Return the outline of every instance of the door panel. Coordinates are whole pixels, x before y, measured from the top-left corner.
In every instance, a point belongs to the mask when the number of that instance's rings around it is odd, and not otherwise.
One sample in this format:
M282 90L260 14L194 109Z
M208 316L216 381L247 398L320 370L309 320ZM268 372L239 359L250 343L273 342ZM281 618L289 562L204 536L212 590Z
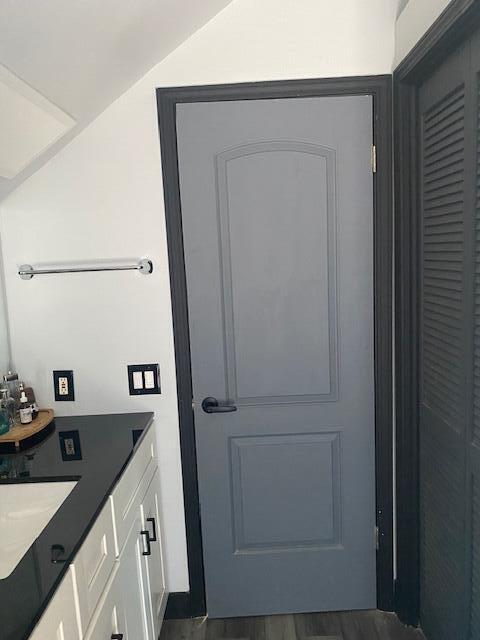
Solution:
M447 61L420 90L422 193L422 274L421 297L422 331L420 348L421 370L420 443L420 505L421 619L426 635L433 640L451 640L463 626L463 611L465 575L465 426L466 422L465 381L466 371L465 348L467 302L465 292L465 205L466 195L465 124L467 104L466 89L468 54L463 49Z
M160 501L159 491L160 483L159 474L157 470L143 499L141 508L143 530L149 531L150 539L150 555L143 556L143 570L146 580L147 616L149 621L151 640L156 640L159 636L167 600L163 555L163 543L159 505Z
M330 546L340 543L340 434L326 434L244 437L230 439L232 501L234 525L235 552L268 551L274 548L285 550L312 547ZM305 499L305 487L323 498L313 510L310 501Z
M119 577L122 587L125 616L126 634L125 640L157 640L150 634L149 622L147 614L148 600L149 595L147 578L144 565L145 537L141 535L142 525L140 510L138 510L131 529L129 533L123 550L120 559Z
M184 104L177 107L177 133L195 409L195 423L208 613L214 617L375 607L375 500L373 339L373 182L371 169L372 101L370 96L341 97ZM235 406L236 412L214 414L202 412L201 401L209 395Z
M480 230L479 109L480 37L478 33L440 65L420 89L422 190L422 301L420 459L421 623L429 640L480 640L480 440L480 360Z
M473 222L471 227L474 249L474 262L472 270L473 310L473 327L472 346L473 360L471 386L469 390L470 396L470 413L467 433L468 447L467 470L468 468L467 485L469 510L467 514L467 565L469 573L469 581L467 595L467 602L470 608L469 615L469 640L480 640L480 135L480 34L476 34L471 43L471 64L470 81L472 85L474 130L476 125L476 136L471 136L475 149L475 166L473 171L474 191Z
M227 397L248 404L326 399L336 393L336 304L326 302L335 298L335 151L316 145L297 142L271 141L243 145L218 155L216 159L222 262L223 305L225 317L227 372ZM298 309L309 309L309 313L299 314ZM312 221L311 210L316 210L317 216Z

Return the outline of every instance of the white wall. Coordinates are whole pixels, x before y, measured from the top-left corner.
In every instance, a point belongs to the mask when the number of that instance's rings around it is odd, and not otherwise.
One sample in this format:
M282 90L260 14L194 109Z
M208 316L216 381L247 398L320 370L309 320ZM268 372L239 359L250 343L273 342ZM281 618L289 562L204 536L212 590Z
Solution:
M17 369L35 388L42 405L53 406L58 414L83 414L97 412L151 410L156 412L162 487L162 508L166 524L167 564L170 590L188 589L170 299L159 148L154 90L157 86L390 73L393 56L393 36L396 2L384 0L346 0L334 3L311 0L236 0L155 68L96 119L79 136L0 205L13 356ZM21 263L39 264L148 256L155 263L154 275L146 277L131 272L38 277L28 282L20 280L15 271ZM126 364L159 361L163 391L161 396L128 397ZM52 369L74 368L77 401L71 404L52 402Z
M9 333L7 303L3 270L3 261L2 252L0 246L0 379L2 379L3 374L7 372L11 366L10 337Z
M398 18L395 31L395 50L394 67L396 67L421 38L445 9L451 0L410 0Z

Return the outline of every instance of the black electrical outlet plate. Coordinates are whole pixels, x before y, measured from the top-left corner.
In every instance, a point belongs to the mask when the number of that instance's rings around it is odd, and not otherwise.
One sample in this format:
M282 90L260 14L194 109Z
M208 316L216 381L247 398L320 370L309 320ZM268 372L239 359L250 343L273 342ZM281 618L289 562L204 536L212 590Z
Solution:
M79 431L77 430L73 430L71 431L67 431L59 432L59 440L62 458L63 461L77 461L82 460L82 455Z
M160 394L161 392L160 386L159 365L154 363L155 364L143 364L127 365L129 390L130 395L139 395ZM146 388L145 372L151 372L153 375L153 386L150 388ZM137 373L141 373L142 388L135 388L134 383L134 373Z
M57 370L53 371L54 391L55 401L59 402L64 401L75 401L74 389L74 385L73 370ZM59 378L66 377L68 384L68 394L60 395L59 390Z

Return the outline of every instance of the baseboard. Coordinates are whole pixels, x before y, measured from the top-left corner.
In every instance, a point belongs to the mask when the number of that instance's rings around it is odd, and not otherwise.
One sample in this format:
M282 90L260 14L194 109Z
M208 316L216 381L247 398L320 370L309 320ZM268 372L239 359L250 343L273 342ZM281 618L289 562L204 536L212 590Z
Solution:
M165 619L185 619L205 616L206 611L199 609L198 604L193 603L190 592L174 592L169 594L165 614Z

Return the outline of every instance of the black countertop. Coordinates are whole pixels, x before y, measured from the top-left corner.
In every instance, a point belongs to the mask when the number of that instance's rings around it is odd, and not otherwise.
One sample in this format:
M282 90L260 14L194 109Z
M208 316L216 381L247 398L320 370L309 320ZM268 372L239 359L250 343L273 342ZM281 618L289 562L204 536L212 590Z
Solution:
M143 434L152 425L153 413L121 414L55 418L43 440L29 441L29 448L17 453L0 453L0 483L77 480L77 484L10 576L0 581L0 639L5 640L26 640L45 609L79 548L136 448ZM52 545L60 545L65 548L64 562L52 563Z

